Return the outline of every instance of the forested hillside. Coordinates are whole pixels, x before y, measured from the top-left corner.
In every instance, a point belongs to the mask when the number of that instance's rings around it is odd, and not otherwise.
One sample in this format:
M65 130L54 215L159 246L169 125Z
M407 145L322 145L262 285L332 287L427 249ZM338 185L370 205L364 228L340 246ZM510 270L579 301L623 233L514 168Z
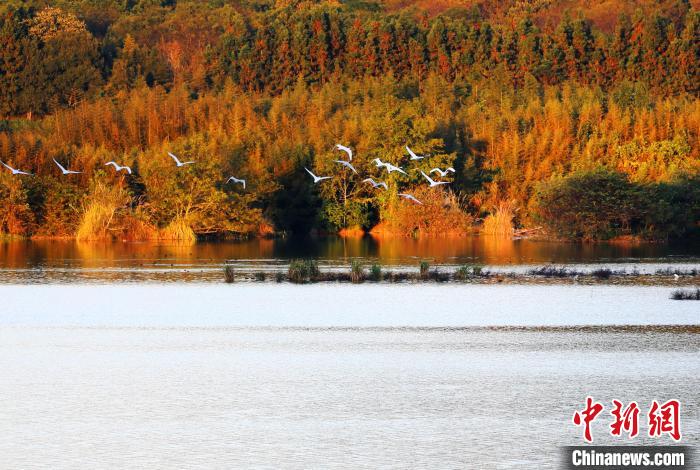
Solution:
M9 1L0 6L0 161L34 175L0 173L0 233L25 236L76 236L81 239L195 238L358 228L396 235L462 234L479 225L484 232L511 234L513 227L545 227L551 235L596 239L627 235L657 238L686 236L697 228L700 217L700 13L689 1L607 2L609 10L570 0L476 2L366 1L95 0ZM451 167L456 171L441 179L451 184L429 189L420 171ZM346 156L334 148L338 142L353 148L358 176L334 162ZM408 174L388 173L371 162L376 158L404 167ZM303 167L334 178L315 185ZM167 152L197 163L176 168ZM366 176L389 183L386 190L361 182ZM410 162L405 145L428 158ZM134 173L116 172L108 161L130 166ZM63 175L53 160L82 173ZM225 182L232 174L247 181L246 187ZM417 196L423 206L398 197L407 192Z

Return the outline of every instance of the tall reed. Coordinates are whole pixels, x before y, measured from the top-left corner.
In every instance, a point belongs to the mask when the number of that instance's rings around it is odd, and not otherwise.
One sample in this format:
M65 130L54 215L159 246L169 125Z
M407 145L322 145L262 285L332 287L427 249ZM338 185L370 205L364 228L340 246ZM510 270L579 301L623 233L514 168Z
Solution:
M481 230L482 234L501 236L512 236L514 232L514 226L513 221L515 212L512 204L508 202L501 202L495 207L494 211L485 218Z
M187 224L183 218L176 218L167 226L159 231L159 238L163 240L169 240L187 243L196 243L196 236L191 227Z

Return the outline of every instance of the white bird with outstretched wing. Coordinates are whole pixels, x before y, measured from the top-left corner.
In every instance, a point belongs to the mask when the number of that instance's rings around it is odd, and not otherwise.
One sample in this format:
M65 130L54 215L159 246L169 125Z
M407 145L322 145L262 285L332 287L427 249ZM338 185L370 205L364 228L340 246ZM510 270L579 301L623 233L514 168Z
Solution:
M31 173L30 173L16 169L1 161L0 162L0 163L11 171L13 175L31 175Z
M363 180L363 182L367 182L371 184L372 184L373 188L382 187L384 187L384 189L388 189L388 185L384 182L377 182L373 179L371 178L367 178Z
M423 203L416 198L412 195L407 193L398 193L398 196L400 196L408 200L410 200L418 204L422 205Z
M420 172L429 183L429 184L431 188L437 186L446 184L450 184L448 182L440 181L435 181L422 171L420 171Z
M59 167L62 172L63 175L74 174L79 174L83 172L77 171L69 170L64 167L58 162L54 158L53 160L58 167Z
M240 179L233 176L231 176L226 182L227 184L231 182L232 182L235 184L242 184L243 189L246 189L246 180L244 179Z
M324 180L333 178L330 176L326 176L320 177L316 175L307 168L305 166L305 170L312 176L314 184L316 184Z
M430 155L418 155L414 152L407 146L405 146L405 147L408 152L410 156L410 160L420 160Z
M116 172L123 171L121 170L126 170L128 174L132 175L132 169L128 166L122 166L113 161L109 161L104 165L107 166L111 165L115 168Z
M177 167L181 167L187 165L196 163L194 162L196 161L192 161L182 162L180 161L177 156L170 152L167 152L170 157L175 161Z
M455 173L455 172L454 168L450 167L446 168L448 169L442 170L438 168L433 168L429 173L431 174L435 172L439 173L441 177L445 177L448 173Z
M336 149L344 152L347 153L349 159L348 160L348 161L352 161L353 157L353 151L348 147L341 144L336 144Z

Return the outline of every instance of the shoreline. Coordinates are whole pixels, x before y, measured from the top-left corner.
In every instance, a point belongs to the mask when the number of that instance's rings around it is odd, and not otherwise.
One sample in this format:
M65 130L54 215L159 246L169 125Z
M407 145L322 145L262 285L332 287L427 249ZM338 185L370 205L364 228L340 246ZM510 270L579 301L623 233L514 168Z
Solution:
M24 236L7 234L0 234L0 242L72 242L84 244L167 244L188 246L204 243L231 243L257 240L312 239L337 238L347 240L371 239L377 241L416 240L454 240L480 237L497 240L510 241L526 240L536 242L589 245L606 245L628 246L661 245L671 243L700 243L700 239L694 236L672 239L664 239L644 238L636 236L626 236L604 239L563 238L544 234L515 233L509 236L500 234L492 234L475 230L462 233L428 234L409 235L394 233L365 231L359 232L342 230L336 233L331 233L295 235L283 233L230 237L224 236L218 237L199 237L194 240L189 240L165 238L126 238L80 239L76 236L55 235L57 236L39 235Z
M232 284L232 289L237 285L321 285L338 286L345 285L462 286L517 285L526 286L627 286L672 287L683 290L700 288L700 264L662 265L666 268L654 268L657 264L642 265L642 270L611 269L603 264L601 269L595 269L593 265L549 265L491 266L483 267L480 274L459 275L462 267L455 265L442 265L431 268L429 272L423 275L413 266L382 266L380 277L372 277L367 269L362 276L353 280L353 274L345 265L323 266L318 274L300 279L291 279L288 265L276 265L256 266L217 263L212 265L168 267L159 265L136 267L70 267L0 268L0 285L113 284L136 285L170 285L174 284L193 285Z

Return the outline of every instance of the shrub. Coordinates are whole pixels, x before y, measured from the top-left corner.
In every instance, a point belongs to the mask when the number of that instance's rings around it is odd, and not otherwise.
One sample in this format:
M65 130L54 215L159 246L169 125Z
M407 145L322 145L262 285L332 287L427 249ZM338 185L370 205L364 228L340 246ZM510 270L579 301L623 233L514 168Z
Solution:
M235 280L235 274L234 267L230 265L226 265L224 269L224 278L226 283L233 283Z
M437 269L434 269L430 274L430 278L435 281L440 283L444 282L448 282L450 279L449 273L443 272Z
M284 281L284 273L280 272L276 272L275 275L275 282L280 283Z
M693 290L685 290L681 289L673 291L671 295L671 299L676 300L700 300L700 288Z
M266 273L264 272L256 272L254 275L256 281L263 282L266 280Z
M671 182L664 182L656 184L650 184L642 186L643 210L642 228L647 236L654 238L681 237L689 232L698 231L699 227L697 223L700 219L700 176L680 177Z
M366 276L364 268L360 261L354 259L351 264L351 282L356 283L362 283L365 279Z
M467 265L462 265L464 266L459 267L454 274L455 281L456 280L468 280L471 275L471 267Z
M429 275L430 265L428 261L421 261L419 265L419 271L421 280L422 279L426 279Z
M381 281L383 276L382 273L382 269L380 265L375 263L371 266L370 270L370 274L369 276L370 280L377 282Z
M595 269L591 274L595 277L599 279L609 279L613 273L610 269L606 268L598 268L600 269Z
M576 173L564 178L557 178L539 185L535 198L536 206L535 218L559 236L588 239L604 239L627 234L641 236L645 238L666 238L670 236L680 236L697 229L697 222L700 217L700 178L696 176L684 176L668 182L642 184L630 182L626 175L602 169L592 171Z
M461 281L469 279L471 277L475 277L482 276L483 272L482 266L476 265L462 265L455 271L454 275L454 279Z
M578 273L571 271L564 267L548 266L542 266L544 267L535 268L528 271L528 274L538 276L542 276L547 278L554 277L558 277L560 278L577 275Z
M290 282L297 283L305 283L315 281L319 278L320 272L317 263L312 260L292 260L288 269L288 278Z
M373 228L370 232L377 235L386 234L395 234L407 236L460 236L470 233L473 221L473 217L466 210L467 203L464 198L457 195L450 191L439 188L430 188L422 185L406 191L415 196L423 204L418 204L399 198L391 205L390 217L385 218L383 222Z
M536 217L552 231L560 236L587 239L606 239L629 232L631 224L640 214L638 192L625 175L600 168L590 172L580 172L564 178L556 178L539 186L535 197L537 208Z

